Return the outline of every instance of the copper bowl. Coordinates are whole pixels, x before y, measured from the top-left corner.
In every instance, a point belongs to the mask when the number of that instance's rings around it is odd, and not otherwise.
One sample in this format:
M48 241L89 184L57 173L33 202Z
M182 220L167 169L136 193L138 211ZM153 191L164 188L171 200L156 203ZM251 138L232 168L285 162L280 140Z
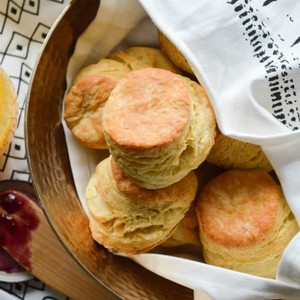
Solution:
M61 123L62 105L66 84L65 78L68 61L73 51L77 38L93 19L100 4L100 0L76 0L71 2L62 14L49 34L42 50L34 72L29 90L26 111L25 132L28 161L34 187L36 194L53 229L72 257L92 276L103 286L103 299L123 298L128 299L192 299L194 294L191 290L163 278L145 269L129 259L113 255L104 248L93 241L89 231L87 218L82 208L74 186L63 127Z

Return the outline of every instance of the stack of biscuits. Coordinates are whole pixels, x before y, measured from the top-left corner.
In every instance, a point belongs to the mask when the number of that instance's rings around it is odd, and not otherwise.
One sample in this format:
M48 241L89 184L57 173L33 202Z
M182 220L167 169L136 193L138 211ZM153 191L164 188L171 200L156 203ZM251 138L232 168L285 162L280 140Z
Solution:
M136 254L148 251L157 246L172 247L190 244L195 245L203 252L204 259L207 263L265 277L274 277L277 265L283 250L298 230L298 225L285 200L279 184L270 174L272 167L259 146L241 142L222 135L218 128L211 103L203 87L196 81L191 68L183 56L162 33L158 32L161 49L146 47L134 47L113 53L100 61L81 70L75 78L65 100L65 121L71 131L87 148L109 149L109 157L99 162L86 188L86 201L89 209L91 234L96 241L114 253ZM206 166L213 166L218 170L212 177Z
M214 142L216 123L214 113L204 89L196 82L182 75L180 71L161 50L148 47L134 47L113 53L100 61L81 70L75 78L65 100L65 121L72 132L86 147L98 149L109 148L110 156L99 163L86 188L86 199L90 214L90 229L95 240L110 250L119 253L133 254L145 252L166 241L176 232L185 232L183 224L191 225L184 217L189 215L198 189L198 179L194 171L206 158ZM189 240L199 242L198 233ZM194 209L192 215L195 225L196 221ZM196 226L192 226L191 231L196 232Z

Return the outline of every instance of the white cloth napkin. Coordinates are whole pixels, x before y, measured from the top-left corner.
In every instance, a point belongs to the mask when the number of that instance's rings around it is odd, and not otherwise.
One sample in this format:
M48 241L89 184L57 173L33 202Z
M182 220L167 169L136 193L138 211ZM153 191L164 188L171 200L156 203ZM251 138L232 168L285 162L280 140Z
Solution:
M159 29L166 34L187 58L198 80L206 89L210 97L217 115L218 124L223 133L237 139L262 145L280 180L289 204L298 221L300 221L300 207L298 203L300 192L297 176L300 172L300 155L298 151L300 145L299 88L299 62L300 48L297 16L300 11L300 3L295 0L280 1L272 0L259 1L243 0L212 1L206 0L171 0L139 0L102 0L96 19L78 41L77 47L69 66L68 83L81 67L104 56L118 45L142 40L155 29L147 17L147 14ZM236 272L189 260L157 254L143 254L130 257L138 263L158 274L194 290L194 299L240 300L249 299L300 299L300 268L299 259L300 235L298 234L289 245L283 255L278 269L276 281ZM71 136L66 127L67 139L74 179L80 199L85 209L84 191L87 183L100 157L92 151L85 149ZM133 37L127 34L135 27Z

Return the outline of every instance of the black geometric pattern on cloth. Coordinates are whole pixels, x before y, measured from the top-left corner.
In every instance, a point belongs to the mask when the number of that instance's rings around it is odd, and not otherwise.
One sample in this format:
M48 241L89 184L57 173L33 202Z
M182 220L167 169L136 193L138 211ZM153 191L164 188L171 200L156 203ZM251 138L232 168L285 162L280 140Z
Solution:
M14 296L18 299L26 300L26 299L31 300L31 299L42 300L50 299L55 300L67 300L71 299L63 295L60 295L58 292L54 291L36 278L35 278L28 281L20 283L12 283L0 282L0 289L1 289ZM28 295L32 295L30 299L28 297Z
M0 181L10 179L14 180L31 181L27 163L25 142L24 137L24 124L25 116L26 96L33 68L37 58L38 52L52 25L55 19L58 15L69 2L69 0L0 0L0 63L13 81L18 97L18 104L19 112L17 125L12 142L0 158ZM0 282L0 289L5 291L19 299L28 300L54 299L52 300L67 300L67 297L52 289L37 279L34 279L19 283L12 283ZM50 9L53 14L49 13Z
M30 15L35 16L37 20L44 1L56 3L52 5L61 5L68 2L68 0L5 0L1 0L0 9L0 37L1 41L0 60L1 65L8 65L13 61L14 66L18 65L18 72L13 74L9 74L14 83L18 95L19 111L17 127L11 144L0 158L0 180L7 179L30 181L30 176L26 159L24 135L24 127L25 109L26 101L25 97L33 67L33 65L27 64L27 60L32 51L36 51L41 46L49 31L52 24L47 24L40 21L34 27L31 32L22 32L22 27L16 27L18 31L13 30L10 37L7 41L6 45L3 45L3 40L1 36L7 34L6 29L9 23L20 24L24 15ZM17 170L12 166L19 165Z
M22 15L22 12L38 15L39 3L39 1L35 0L32 0L28 1L24 1L21 5L17 3L14 1L8 1L7 9L6 9L5 13L1 13L4 17L4 21L2 22L2 26L0 26L0 33L2 33L4 29L7 19L11 19L13 21L17 23L19 23L20 20Z
M19 65L19 74L10 77L14 82L18 96L19 112L17 126L13 140L5 152L0 158L0 179L9 179L30 181L30 177L26 159L24 135L25 96L29 81L32 69L26 62L31 48L30 47L32 43L42 44L50 28L47 24L38 23L34 29L29 35L21 32L12 31L11 35L7 43L4 47L4 52L0 51L0 64L3 65L8 60L13 59L14 65ZM18 1L18 2L10 0L6 2L6 6L4 11L0 11L0 34L6 34L5 29L8 22L19 24L24 14L29 14L38 16L41 3L41 0ZM14 167L17 163L19 169L15 170Z

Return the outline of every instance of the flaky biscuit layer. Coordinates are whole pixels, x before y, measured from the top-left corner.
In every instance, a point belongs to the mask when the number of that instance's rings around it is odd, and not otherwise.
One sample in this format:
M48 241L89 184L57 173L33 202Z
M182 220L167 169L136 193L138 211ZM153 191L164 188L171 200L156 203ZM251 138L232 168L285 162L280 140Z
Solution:
M90 213L90 227L94 239L101 244L112 251L129 254L141 253L147 251L166 240L174 231L188 210L195 197L198 184L196 175L192 172L181 181L167 188L159 190L148 190L135 185L121 170L117 170L118 166L111 163L111 157L101 161L97 167L96 172L91 178L86 190L86 197L87 203Z
M208 98L203 88L195 82L185 77L161 69L149 68L130 73L116 86L105 107L103 115L103 126L107 143L112 155L124 172L132 178L137 184L150 189L162 188L180 180L192 170L197 168L206 158L214 142L216 120Z
M215 139L215 143L212 148L207 158L207 161L220 167L228 169L258 169L270 172L273 168L268 159L259 145L248 143L238 140L229 137L224 135L217 129L217 134Z
M158 31L158 36L160 45L162 50L170 59L176 66L188 73L193 75L193 72L188 62L184 56L168 38L160 31Z
M18 110L17 103L17 97L15 89L11 80L0 65L0 155L3 153L11 140L13 136L14 131L16 127L17 121Z
M279 260L283 251L291 239L299 230L298 225L286 202L280 187L267 172L255 170L230 170L220 175L207 184L199 195L196 211L200 229L200 236L203 247L204 258L207 263L263 277L274 278Z
M84 77L76 82L72 87L66 97L65 102L64 118L67 125L77 139L89 148L102 149L106 149L107 146L102 128L102 113L106 102L111 92L114 88L117 82L99 74L95 74Z

